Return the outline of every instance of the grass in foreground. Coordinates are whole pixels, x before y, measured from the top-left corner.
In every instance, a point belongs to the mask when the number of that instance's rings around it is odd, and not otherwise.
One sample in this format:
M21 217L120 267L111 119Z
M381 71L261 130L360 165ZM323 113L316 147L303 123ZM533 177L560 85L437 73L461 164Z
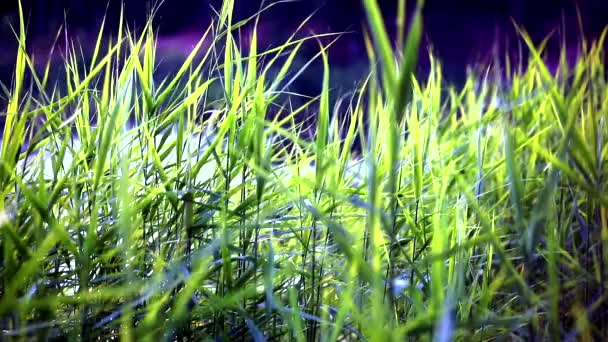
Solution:
M259 52L254 29L248 52L239 48L238 28L256 24L261 14L245 22L232 22L233 1L225 0L217 19L172 78L156 79L153 22L137 34L123 27L102 52L103 26L91 61L84 66L75 47L65 61L66 83L62 92L48 85L48 70L36 74L24 49L19 51L4 127L0 163L1 252L0 321L3 336L18 339L30 336L40 339L206 340L385 340L542 339L600 339L606 337L606 279L608 260L607 131L608 96L603 41L580 45L580 57L572 68L563 57L558 71L551 73L542 60L544 43L536 47L522 30L531 57L526 69L505 66L509 87L505 91L489 66L479 88L472 76L462 89L445 91L439 62L432 60L432 71L424 82L413 77L421 30L421 6L414 13L408 34L400 35L393 49L375 1L364 0L369 26L370 74L353 96L331 110L327 49L335 35L294 37L277 48ZM322 94L298 108L284 95L296 72L289 66L304 44L318 42L325 69ZM315 140L300 139L304 127L295 118L310 109L316 112ZM398 23L404 33L404 5L400 0ZM357 143L364 148L356 161L350 152ZM18 38L25 47L23 19Z

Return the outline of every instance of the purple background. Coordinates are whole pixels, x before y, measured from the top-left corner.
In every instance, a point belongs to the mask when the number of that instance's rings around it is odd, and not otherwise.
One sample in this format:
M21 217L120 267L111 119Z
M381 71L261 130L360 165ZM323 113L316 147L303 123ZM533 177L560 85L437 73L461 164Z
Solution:
M427 0L424 12L425 43L432 43L434 50L443 64L445 74L448 79L459 84L465 77L467 64L474 64L488 56L496 37L500 37L503 48L511 54L516 54L517 41L511 18L526 28L537 41L546 36L551 30L560 28L562 21L566 23L566 36L571 44L576 43L579 36L576 14L577 3L583 17L585 35L595 38L608 23L608 0L491 0ZM366 57L360 32L365 19L360 0L304 0L295 2L280 4L264 14L260 31L260 38L262 45L284 40L306 16L317 10L307 29L316 32L340 31L349 30L353 32L342 37L330 53L334 73L332 83L346 90L365 73ZM22 0L28 20L29 49L43 55L67 12L67 24L72 35L79 37L86 47L93 39L104 13L108 12L108 27L115 29L121 1L111 0L109 6L106 0ZM184 54L213 17L211 6L219 9L222 0L202 1L166 0L160 10L157 22L160 34L159 43L159 55L174 54ZM16 0L1 0L0 5L0 46L3 52L0 56L0 80L6 84L10 79L16 45L8 24L16 25ZM126 17L131 26L141 26L145 20L151 1L139 0L126 0ZM316 63L303 76L299 84L303 92L316 92L322 68ZM235 6L235 16L238 20L254 13L260 6L259 0L237 0ZM396 0L380 0L387 24L394 30ZM301 64L316 52L314 43L303 51ZM407 0L410 10L415 1ZM426 58L419 69L424 70Z

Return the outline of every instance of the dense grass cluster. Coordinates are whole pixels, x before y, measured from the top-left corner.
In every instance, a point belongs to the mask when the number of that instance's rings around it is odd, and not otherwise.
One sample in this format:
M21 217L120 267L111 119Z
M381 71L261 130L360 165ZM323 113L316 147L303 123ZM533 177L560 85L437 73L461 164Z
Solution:
M338 34L306 36L297 31L284 45L258 52L255 28L245 52L237 34L244 25L256 25L263 12L243 22L232 22L233 0L225 0L216 20L173 76L160 80L155 74L156 61L152 20L137 34L122 25L108 42L103 26L92 58L84 63L76 46L65 56L66 83L56 87L49 82L49 68L36 72L26 50L23 16L18 34L20 45L4 123L0 165L0 333L4 338L164 340L369 340L373 341L493 339L599 339L607 337L608 215L608 128L608 91L603 42L581 42L576 63L566 60L564 45L559 67L551 71L543 61L546 41L535 46L523 29L519 32L531 55L526 65L511 66L507 58L486 67L485 73L458 89L444 85L440 63L431 57L431 71L424 81L414 77L422 27L421 6L416 7L407 31L391 43L375 0L365 0L370 73L352 95L330 105L328 49ZM299 73L290 66L302 45L317 42L325 71L319 96L296 106L288 86ZM314 139L306 139L307 126L295 119L314 112ZM405 32L405 2L399 1L398 31Z

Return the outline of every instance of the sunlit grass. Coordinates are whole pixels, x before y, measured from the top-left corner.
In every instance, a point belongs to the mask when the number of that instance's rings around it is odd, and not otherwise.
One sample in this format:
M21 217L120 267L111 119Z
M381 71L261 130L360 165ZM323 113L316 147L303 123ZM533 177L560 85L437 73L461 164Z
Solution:
M397 44L392 44L375 0L364 0L368 23L365 38L371 71L349 98L332 95L328 55L339 32L313 36L298 31L282 45L259 51L256 27L264 11L246 21L233 22L233 0L225 0L217 18L171 77L157 76L154 21L136 33L122 24L111 39L102 27L90 62L85 64L76 45L65 59L65 84L56 87L48 81L49 68L36 72L26 49L24 19L17 31L20 43L3 131L0 164L1 335L8 337L147 340L369 340L373 341L495 339L601 339L607 337L605 276L608 269L607 127L608 93L602 35L597 43L581 42L577 63L569 65L563 48L561 66L552 73L544 62L544 43L536 46L522 28L518 32L531 53L525 69L507 68L508 87L501 78L499 58L480 78L472 75L461 88L450 87L443 79L441 65L431 54L431 71L424 79L414 75L422 30L422 1L406 26L405 1L399 1ZM303 100L288 90L299 73L292 64L305 44L318 47L314 62L324 65L319 97ZM241 49L239 29L253 26L247 50ZM314 128L297 120L315 114ZM314 130L312 140L302 133Z

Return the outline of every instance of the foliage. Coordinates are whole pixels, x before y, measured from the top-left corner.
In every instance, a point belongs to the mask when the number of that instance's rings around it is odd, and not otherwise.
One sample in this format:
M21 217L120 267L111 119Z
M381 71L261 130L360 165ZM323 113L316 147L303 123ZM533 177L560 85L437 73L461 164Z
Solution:
M282 45L259 52L255 28L265 9L246 21L232 22L233 0L225 0L218 16L173 76L158 80L153 19L138 33L121 24L115 37L104 44L105 29L102 25L92 59L84 62L72 44L64 64L66 84L53 88L48 78L50 66L38 73L27 52L23 14L18 32L20 46L4 124L0 164L0 275L0 325L4 337L48 339L201 340L373 340L435 339L439 341L498 338L591 340L606 338L606 282L608 249L607 142L608 90L602 37L592 45L582 41L575 65L567 64L564 42L560 67L551 72L543 61L545 41L535 46L523 29L518 29L531 54L526 68L512 68L506 58L504 82L492 72L501 69L497 59L478 80L472 76L461 89L444 86L440 63L431 56L431 70L425 81L414 76L422 28L422 2L415 8L407 35L400 33L393 47L375 0L363 0L370 28L366 36L371 72L350 98L342 96L331 110L328 49L339 34L302 35L300 30ZM317 59L324 64L321 95L296 106L288 89L299 72L291 64L304 44L319 44ZM303 137L310 128L296 118L315 111L314 140ZM241 48L239 29L252 25L248 51ZM400 0L398 27L405 33L405 4Z

